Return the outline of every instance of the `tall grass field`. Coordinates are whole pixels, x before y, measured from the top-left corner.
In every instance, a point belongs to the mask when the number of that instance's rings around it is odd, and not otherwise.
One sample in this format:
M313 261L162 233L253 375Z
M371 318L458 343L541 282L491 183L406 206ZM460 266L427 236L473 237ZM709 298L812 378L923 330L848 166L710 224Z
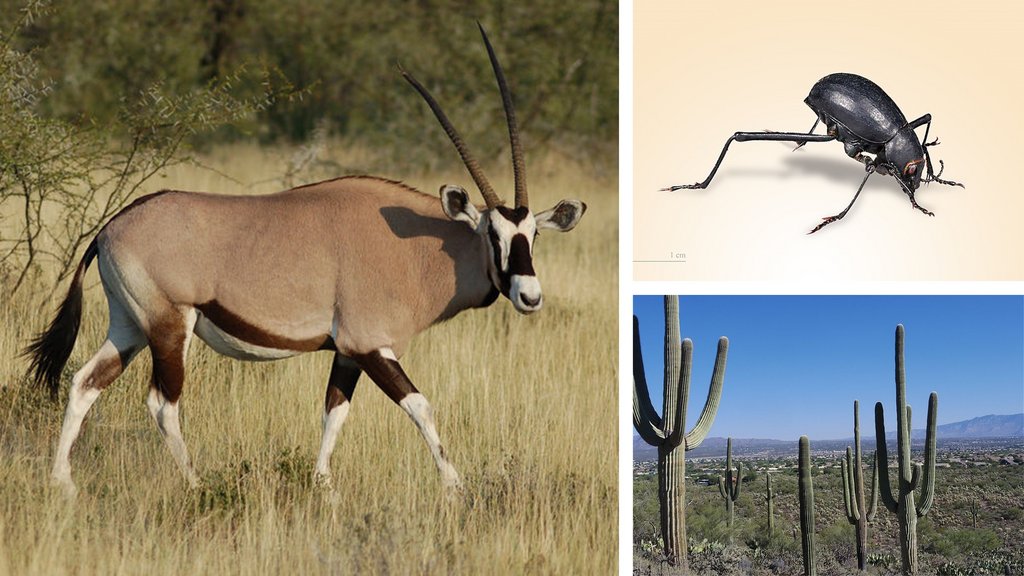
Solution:
M0 574L604 574L617 567L616 405L617 373L617 182L615 172L600 174L553 155L530 160L530 206L537 212L564 198L580 198L589 208L579 226L569 234L542 234L535 246L535 266L545 294L544 310L527 317L516 313L504 297L486 309L467 312L419 336L403 359L403 367L434 407L441 438L465 485L462 496L447 502L431 455L411 420L367 378L362 376L332 460L333 489L314 485L313 468L320 440L322 405L332 354L323 352L270 363L246 363L219 356L197 339L192 342L181 406L183 434L203 484L189 489L144 406L152 367L144 351L94 404L72 453L72 473L81 493L72 501L48 483L70 377L104 341L107 309L94 264L88 274L82 327L56 403L29 383L21 349L49 323L68 286L44 269L17 292L0 276ZM289 152L234 144L207 152L202 164L175 168L150 187L240 194L268 193L281 189ZM455 158L450 173L385 174L433 195L442 183L458 183L477 194ZM500 195L511 196L511 171L500 165L488 171ZM330 176L314 172L297 184Z

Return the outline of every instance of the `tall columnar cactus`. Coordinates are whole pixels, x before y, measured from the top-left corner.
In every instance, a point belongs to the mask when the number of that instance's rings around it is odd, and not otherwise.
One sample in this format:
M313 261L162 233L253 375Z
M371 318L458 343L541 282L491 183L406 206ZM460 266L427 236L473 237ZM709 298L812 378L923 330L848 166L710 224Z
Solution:
M739 496L741 480L741 464L737 462L735 477L732 468L732 442L731 437L727 439L727 452L726 467L724 472L724 476L719 476L719 487L720 493L725 501L727 516L727 526L730 532L729 537L732 541L732 531L734 511L734 503Z
M799 440L799 447L798 470L799 476L798 487L800 510L800 523L801 541L803 553L804 571L804 576L816 576L816 557L814 541L815 532L814 519L814 502L813 485L811 477L811 472L809 440L807 436L801 436Z
M906 404L904 354L904 326L898 325L896 329L895 348L895 363L897 426L897 457L898 469L897 486L895 497L889 479L883 404L879 402L875 405L876 451L880 495L884 506L898 517L903 573L910 575L916 574L918 569L916 528L917 518L925 516L929 511L933 500L936 450L936 433L937 393L931 392L929 400L925 443L924 466L911 462L911 407ZM914 490L920 486L920 493L916 504L914 498Z
M767 506L767 520L768 538L771 539L774 535L774 493L772 485L772 479L771 474L769 471L766 475L766 494L765 499Z
M872 465L872 472L870 505L866 508L865 492L859 421L859 402L854 400L854 411L855 452L851 454L851 448L847 447L845 460L841 459L845 509L847 520L855 526L858 566L859 570L865 571L867 566L867 524L873 520L877 507L878 494L877 483L878 474L877 458Z
M658 448L658 474L661 526L666 555L671 563L681 566L683 572L688 571L687 544L685 521L685 451L696 448L705 438L715 417L721 396L728 349L728 338L720 338L707 399L697 423L689 433L685 432L690 379L692 367L692 342L687 338L680 343L678 297L665 295L665 326L664 417L660 417L653 408L645 377L637 316L633 317L633 332L634 352L633 373L634 379L633 406L634 426L644 441Z

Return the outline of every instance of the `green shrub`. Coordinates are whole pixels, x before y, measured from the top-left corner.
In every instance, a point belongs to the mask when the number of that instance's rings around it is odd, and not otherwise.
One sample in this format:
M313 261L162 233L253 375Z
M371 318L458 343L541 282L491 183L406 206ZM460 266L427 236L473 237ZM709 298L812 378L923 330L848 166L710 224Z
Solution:
M927 551L946 557L956 557L994 551L1000 548L1002 543L997 533L990 529L963 528L946 530L933 540L924 546Z

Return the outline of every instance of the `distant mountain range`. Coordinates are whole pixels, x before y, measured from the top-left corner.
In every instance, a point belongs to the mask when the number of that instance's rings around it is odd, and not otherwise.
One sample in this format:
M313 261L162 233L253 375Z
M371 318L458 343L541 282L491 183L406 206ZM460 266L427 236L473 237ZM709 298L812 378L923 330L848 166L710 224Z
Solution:
M951 438L965 438L1024 437L1024 413L1009 415L989 415L958 422L937 426L937 436ZM913 430L912 437L919 435L923 438L925 434L923 430ZM895 433L886 435L895 438Z
M1024 413L1008 415L989 415L937 426L937 435L940 440L982 438L1024 438ZM733 439L734 454L755 454L760 452L795 451L796 441L765 439ZM719 437L706 438L699 447L687 453L687 458L719 457L725 454L727 439ZM634 431L633 438L634 461L650 460L657 458L657 449L647 444ZM853 437L830 440L811 439L814 449L841 450L852 443ZM874 435L862 434L862 443L873 451ZM912 440L922 440L926 437L924 428L912 430ZM895 442L896 434L894 430L887 430L887 439ZM862 421L862 430L873 431L873 417L865 429Z

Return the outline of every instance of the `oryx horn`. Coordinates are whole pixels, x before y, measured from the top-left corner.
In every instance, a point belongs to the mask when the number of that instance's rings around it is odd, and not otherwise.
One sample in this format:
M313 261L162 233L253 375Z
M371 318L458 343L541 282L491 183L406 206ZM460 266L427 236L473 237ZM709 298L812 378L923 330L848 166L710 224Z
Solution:
M499 86L507 122L509 134L515 181L515 207L528 207L528 197L526 181L524 156L522 151L512 98L502 67L496 56L492 46L482 25L478 21L478 26L483 37L491 64Z
M501 95L509 132L515 183L515 207L528 207L528 196L526 184L525 165L512 99L505 75L482 25L478 21L478 26L482 35ZM399 65L400 73L417 91L426 102L433 112L459 153L467 169L480 190L489 209L493 208L503 203L492 187L478 164L452 123L428 90Z

